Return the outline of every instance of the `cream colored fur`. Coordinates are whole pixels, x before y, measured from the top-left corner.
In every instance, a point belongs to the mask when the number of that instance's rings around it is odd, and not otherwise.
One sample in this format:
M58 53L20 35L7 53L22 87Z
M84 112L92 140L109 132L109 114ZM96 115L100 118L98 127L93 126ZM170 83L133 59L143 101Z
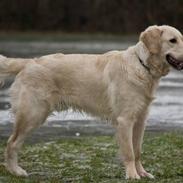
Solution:
M27 172L18 165L17 154L26 136L34 129L41 125L52 111L57 110L64 110L71 107L77 110L84 111L100 118L110 120L116 129L116 133L120 148L121 156L125 166L127 178L138 179L145 176L153 178L151 174L146 172L142 166L140 158L142 141L146 117L148 113L148 109L153 99L160 77L167 74L169 70L169 65L165 59L167 53L171 53L178 59L183 58L183 44L182 35L176 29L169 26L151 26L146 31L141 34L139 42L135 45L124 51L113 51L102 54L95 55L83 54L71 54L67 55L61 54L55 54L33 59L24 59L0 57L0 75L2 78L10 75L16 75L16 79L11 88L11 97L12 109L15 115L15 125L13 133L8 141L6 152L6 167L12 173L19 176L27 176ZM179 41L175 44L170 44L168 40L175 36ZM139 57L143 62L150 70L148 70L139 62Z

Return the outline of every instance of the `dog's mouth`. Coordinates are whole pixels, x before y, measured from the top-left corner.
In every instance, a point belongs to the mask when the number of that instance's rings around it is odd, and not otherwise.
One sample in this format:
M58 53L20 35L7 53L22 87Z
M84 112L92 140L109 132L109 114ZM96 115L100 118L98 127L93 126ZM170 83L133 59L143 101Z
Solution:
M183 68L183 61L178 60L169 54L167 54L166 57L167 62L174 68L177 70L182 70Z

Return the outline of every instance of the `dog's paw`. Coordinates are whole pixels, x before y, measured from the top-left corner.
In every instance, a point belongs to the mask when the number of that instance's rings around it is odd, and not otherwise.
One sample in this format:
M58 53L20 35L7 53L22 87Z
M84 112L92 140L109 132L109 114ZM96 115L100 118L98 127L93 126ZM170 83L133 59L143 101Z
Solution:
M139 175L142 177L147 177L151 179L154 179L154 176L151 174L145 171L141 172L139 172Z
M133 175L131 172L130 174L126 174L126 179L140 179L140 177L137 173L133 173Z
M7 170L14 175L23 177L27 177L28 175L26 171L19 166L17 166L13 168L7 167Z

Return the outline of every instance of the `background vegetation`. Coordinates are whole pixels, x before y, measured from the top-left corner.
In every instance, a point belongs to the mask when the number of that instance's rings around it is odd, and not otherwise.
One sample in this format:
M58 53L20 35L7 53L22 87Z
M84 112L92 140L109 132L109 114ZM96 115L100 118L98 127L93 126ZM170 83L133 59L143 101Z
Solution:
M150 24L169 24L176 27L181 30L183 30L183 1L181 0L117 0L48 0L0 0L0 30L23 30L55 31L55 30L67 32L90 32L125 33L136 33L141 31Z

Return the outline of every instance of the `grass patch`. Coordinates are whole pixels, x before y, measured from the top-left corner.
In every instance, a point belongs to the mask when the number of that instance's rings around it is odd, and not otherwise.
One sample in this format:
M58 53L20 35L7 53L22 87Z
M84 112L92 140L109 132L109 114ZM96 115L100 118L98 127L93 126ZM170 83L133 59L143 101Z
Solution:
M63 139L51 142L28 145L26 144L23 148L20 154L20 165L28 171L30 175L28 178L18 178L9 174L1 163L0 168L0 182L7 182L14 183L51 182L55 183L59 182L68 183L80 183L78 182L88 183L92 182L99 183L135 182L144 183L148 182L161 183L183 183L183 133L166 133L156 135L146 134L144 139L143 152L143 163L147 170L151 172L157 178L154 180L142 179L139 181L125 181L124 169L120 162L117 154L118 148L114 138L112 137L82 137L74 139ZM1 140L0 147L0 159L3 163L3 153L5 146L5 142Z

